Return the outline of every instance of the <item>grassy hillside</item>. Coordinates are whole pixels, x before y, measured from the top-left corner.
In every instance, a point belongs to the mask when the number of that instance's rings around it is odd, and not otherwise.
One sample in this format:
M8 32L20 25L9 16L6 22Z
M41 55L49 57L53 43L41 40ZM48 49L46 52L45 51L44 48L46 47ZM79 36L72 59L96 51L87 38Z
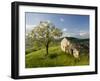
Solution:
M77 45L75 46L80 46L82 51L83 50L84 50L88 52L89 48L89 39L80 39L72 37L65 37L72 43ZM29 39L27 38L25 42L25 44L26 52L25 50L26 54L30 54L30 53L44 48L46 48L41 45L38 45L34 44L36 45L33 44L34 40L33 42ZM54 46L57 45L55 46L59 45L60 47L60 43L63 38L59 38L61 39L55 39L50 45L50 47ZM41 47L40 48L40 46L41 46Z
M75 66L80 65L78 66L83 65L88 65L89 63L89 56L87 55L90 55L86 53L80 54L80 60L79 61L75 59L72 55L67 54L61 51L60 46L60 44L59 44L57 45L56 45L49 47L49 53L46 57L45 54L45 49L44 48L36 51L34 51L30 53L26 54L25 59L25 64L26 62L25 67L28 68L43 67L49 67L64 66Z

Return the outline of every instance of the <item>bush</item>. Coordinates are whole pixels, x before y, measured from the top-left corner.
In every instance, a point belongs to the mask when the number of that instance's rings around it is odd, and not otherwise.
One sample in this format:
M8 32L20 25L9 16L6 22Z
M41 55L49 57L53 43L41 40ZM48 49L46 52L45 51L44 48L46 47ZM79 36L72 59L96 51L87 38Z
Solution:
M51 54L48 56L52 59L56 58L58 55L56 52L55 54Z

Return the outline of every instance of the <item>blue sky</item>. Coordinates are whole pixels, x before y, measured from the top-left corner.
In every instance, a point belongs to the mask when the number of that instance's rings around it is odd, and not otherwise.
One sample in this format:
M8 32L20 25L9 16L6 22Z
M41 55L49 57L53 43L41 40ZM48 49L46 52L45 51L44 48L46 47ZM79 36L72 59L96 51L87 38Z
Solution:
M26 19L26 31L31 30L33 27L34 29L34 26L38 25L40 21L49 21L53 23L57 28L61 29L63 33L63 37L67 37L66 36L70 37L85 38L89 38L89 16L87 15L78 15L64 14L57 14L51 13L53 14L49 13L37 13L31 12L33 13L27 12L26 13L26 17L25 15Z

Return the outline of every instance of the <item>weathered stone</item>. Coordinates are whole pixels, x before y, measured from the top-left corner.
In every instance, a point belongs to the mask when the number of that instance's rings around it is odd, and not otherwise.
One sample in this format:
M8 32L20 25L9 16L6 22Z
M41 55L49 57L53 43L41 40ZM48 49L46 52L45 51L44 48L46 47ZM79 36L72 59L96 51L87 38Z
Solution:
M61 50L67 54L71 54L76 58L78 59L79 57L79 51L76 47L75 49L74 43L73 45L68 39L64 38L61 42Z

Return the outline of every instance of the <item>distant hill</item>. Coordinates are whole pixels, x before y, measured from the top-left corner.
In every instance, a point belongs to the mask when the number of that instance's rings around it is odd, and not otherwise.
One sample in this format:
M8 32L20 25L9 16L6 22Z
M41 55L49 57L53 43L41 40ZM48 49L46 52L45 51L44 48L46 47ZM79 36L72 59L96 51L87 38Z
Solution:
M65 37L58 39L55 40L57 41L61 41L62 39L65 38L74 43L80 42L84 42L89 41L89 38L85 39L81 39L73 37Z
M54 40L57 42L62 42L60 41L64 38L68 39L71 43L75 45L75 47L82 51L89 52L89 38L87 39L81 39L73 37L64 37L62 38Z

